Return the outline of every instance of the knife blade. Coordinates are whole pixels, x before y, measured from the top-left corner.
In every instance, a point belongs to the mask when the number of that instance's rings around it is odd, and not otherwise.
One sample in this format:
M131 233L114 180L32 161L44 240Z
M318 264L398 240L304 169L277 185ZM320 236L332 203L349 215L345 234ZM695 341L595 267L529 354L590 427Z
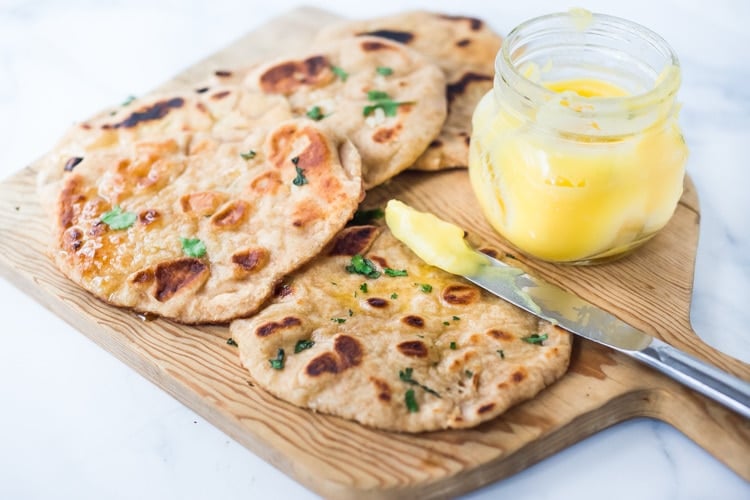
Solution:
M471 282L509 302L576 335L614 349L655 369L747 418L750 418L750 383L706 363L622 321L613 315L569 292L532 276L517 268L473 250L487 260L486 264L479 266L470 274L463 276Z

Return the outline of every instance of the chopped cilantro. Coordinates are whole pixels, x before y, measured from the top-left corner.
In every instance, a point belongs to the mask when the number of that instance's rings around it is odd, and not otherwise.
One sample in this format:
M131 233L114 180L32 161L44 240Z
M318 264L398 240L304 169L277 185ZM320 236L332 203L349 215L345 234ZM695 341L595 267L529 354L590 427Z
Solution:
M371 90L367 92L367 96L368 100L373 101L383 100L386 99L390 99L389 95L386 92L377 90Z
M449 346L451 350L455 350L457 349L457 345L455 341L451 341Z
M365 106L363 109L363 115L368 116L374 112L378 108L382 109L385 115L392 117L397 115L398 107L402 105L413 104L410 102L401 102L393 101L387 93L379 90L372 90L367 93L368 100L375 102L375 104Z
M303 169L295 164L296 177L295 178L292 182L295 186L300 186L304 185L308 183L308 181L304 175L304 173Z
M119 230L126 229L133 225L137 217L135 213L131 212L123 212L120 206L118 205L111 210L107 212L101 217L101 221L108 225L112 230Z
M497 350L496 352L500 355L501 359L505 359L505 354L503 350Z
M388 76L392 74L393 73L393 69L389 67L385 67L381 66L376 68L376 72L381 75L384 76Z
M546 334L541 335L537 334L535 334L525 337L523 337L520 339L528 343L535 344L542 344L546 339L547 341L548 335Z
M349 317L352 317L354 313L353 313L352 309L349 309L348 312Z
M455 321L456 321L460 320L460 317L459 316L455 316L455 315L451 318Z
M414 390L410 389L405 392L405 403L407 408L410 413L415 413L419 411L419 406L416 400Z
M387 267L383 269L383 270L385 274L391 277L395 277L408 276L407 272L405 269L401 270L394 269Z
M196 238L180 238L181 243L182 247L183 253L188 256L197 258L202 257L206 254L206 248L204 243L200 239Z
M390 296L390 298L395 300L396 299L398 298L398 294L395 292L393 292Z
M348 225L361 225L368 224L375 219L379 219L384 217L384 211L380 208L377 208L369 210L357 210Z
M337 66L331 66L331 71L343 81L341 82L345 82L349 76L348 73L341 68Z
M415 285L419 287L422 292L426 293L430 293L433 289L432 285L424 283L415 283Z
M472 378L474 374L473 372L469 370L465 370L465 374L467 378Z
M312 340L309 339L305 340L298 340L295 345L294 350L295 354L311 348L316 343Z
M285 359L285 353L283 349L279 348L277 352L277 356L273 359L269 359L269 361L271 368L278 370L284 369Z
M450 322L448 321L444 321L443 324L445 326L449 326L450 324Z
M331 321L336 322L334 323L342 324L346 322L346 319L344 318L331 318Z
M255 158L256 154L257 153L253 150L250 150L246 153L240 153L240 155L243 159L248 160Z
M412 378L413 368L409 367L399 371L399 377L401 381L414 385L421 387L424 391L434 395L440 398L439 393L430 388L426 386L421 384Z
M372 279L378 278L382 273L376 270L374 263L368 259L364 258L361 254L357 254L352 257L350 265L346 266L346 271L353 274L360 274ZM366 291L366 289L361 291Z
M226 344L227 344L231 346L238 346L237 342L231 337L227 339Z
M320 107L318 106L314 106L311 108L306 112L306 116L313 120L318 121L324 118L326 115L323 114Z
M366 282L364 282L360 285L359 289L364 293L368 293L368 287ZM356 291L355 294L356 296Z
M121 105L122 107L127 106L134 102L136 98L134 95L130 95L125 99Z

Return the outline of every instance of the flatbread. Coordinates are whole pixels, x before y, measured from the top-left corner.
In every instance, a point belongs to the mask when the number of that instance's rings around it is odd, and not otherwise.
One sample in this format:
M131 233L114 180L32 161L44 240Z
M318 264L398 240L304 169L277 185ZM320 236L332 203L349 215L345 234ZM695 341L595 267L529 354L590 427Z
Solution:
M437 136L446 118L445 79L440 69L427 61L425 57L401 44L380 38L370 37L355 37L321 45L293 58L286 57L256 67L247 74L243 84L252 91L284 96L289 102L295 116L303 116L317 108L321 123L345 135L354 143L362 158L364 184L367 190L386 181L411 165ZM367 95L372 91L384 93L391 102L402 103L391 108L393 116L384 108L377 108L378 101ZM379 74L378 68L388 68L392 73L388 75Z
M275 106L265 108L271 116L242 111L246 107L266 103L266 97L227 87L204 96L152 97L140 101L126 113L98 117L73 130L56 151L48 156L43 193L53 196L54 234L51 254L58 267L73 281L108 303L166 317L185 323L217 323L253 313L272 292L278 280L316 255L347 222L363 195L359 155L348 140L310 120L296 119L269 126L267 122L276 120ZM107 222L107 214L117 209L135 215L131 225L120 229ZM172 103L165 112L153 113L156 103ZM197 239L206 247L202 254Z
M571 352L570 334L486 293L465 280L425 264L386 229L373 226L355 226L344 229L325 253L288 278L277 290L275 299L255 317L233 321L230 326L232 337L239 345L241 360L257 384L283 400L305 408L350 419L372 427L396 431L415 432L475 426L502 413L510 407L533 396L564 374ZM366 256L381 273L385 267L408 272L408 276L391 277L384 273L374 280L345 270L357 253ZM411 412L405 398L410 390L419 409ZM530 343L521 339L537 334L546 336L542 343ZM295 347L308 340L315 344L297 353ZM283 369L278 365L283 350Z
M466 167L468 163L468 145L471 134L471 117L475 107L483 95L493 87L494 61L502 42L502 37L496 33L484 22L475 18L420 11L413 11L375 19L342 22L322 29L317 37L318 41L339 40L353 35L364 36L377 36L403 43L423 54L431 61L442 68L446 76L446 96L448 104L448 115L440 134L417 160L412 168L420 170L436 170L458 167Z
M96 115L71 127L57 144L39 163L38 181L41 197L45 207L54 211L56 185L69 171L76 167L77 161L94 153L114 151L123 146L128 147L138 141L173 139L183 147L199 133L209 134L217 141L241 141L254 130L265 130L270 126L293 117L285 99L250 93L234 85L198 84L194 88L167 93L156 93L137 98L132 98L118 106L104 110Z

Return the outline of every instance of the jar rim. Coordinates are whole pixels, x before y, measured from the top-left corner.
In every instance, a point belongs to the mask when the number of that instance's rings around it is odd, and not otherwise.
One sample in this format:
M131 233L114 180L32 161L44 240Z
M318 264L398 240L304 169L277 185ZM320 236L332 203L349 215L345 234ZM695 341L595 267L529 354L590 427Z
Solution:
M677 94L680 84L679 60L675 52L665 39L652 30L640 24L620 17L597 13L591 13L582 9L573 9L572 11L554 13L532 18L518 25L509 33L496 57L495 64L496 76L505 79L507 84L523 87L524 98L536 102L545 102L557 95L554 91L547 88L524 75L512 59L512 51L519 39L550 23L567 21L575 29L584 33L593 26L605 27L635 35L659 51L664 56L665 62L663 72L655 81L653 87L644 92L618 97L595 97L573 96L578 101L597 104L597 113L615 112L624 108L633 110L655 105ZM576 16L583 12L586 17L590 16L590 20L583 25L575 26ZM510 71L502 71L504 66Z

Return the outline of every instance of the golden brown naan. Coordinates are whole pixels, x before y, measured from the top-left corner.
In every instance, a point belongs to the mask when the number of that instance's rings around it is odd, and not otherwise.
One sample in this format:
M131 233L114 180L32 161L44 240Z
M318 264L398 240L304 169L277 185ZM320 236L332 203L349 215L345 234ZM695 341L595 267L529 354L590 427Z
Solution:
M318 41L341 40L350 36L376 36L400 42L423 54L432 62L441 67L445 74L447 83L445 91L448 105L448 114L440 134L417 160L412 168L422 170L435 170L458 167L466 167L468 163L468 145L471 133L471 116L476 105L484 94L492 88L495 58L503 39L483 21L475 18L420 11L411 11L381 18L342 22L322 29L317 38Z
M241 361L258 384L278 397L299 406L353 420L369 426L391 430L413 432L473 426L499 415L511 406L532 397L564 374L570 357L571 341L568 333L486 293L462 279L425 264L385 229L374 226L355 226L344 229L325 253L288 278L277 290L275 299L254 317L231 322L231 335L239 344ZM375 279L346 271L357 253L368 259L381 275ZM389 276L386 268L407 272L407 276ZM541 335L544 340L533 344L534 335Z
M348 137L353 143L362 157L364 183L366 190L386 181L411 165L437 136L445 120L446 114L445 80L441 70L418 53L401 44L377 37L353 37L317 46L293 58L284 58L259 65L247 74L244 83L249 90L285 97L289 102L294 116L315 116L323 124Z
M226 87L210 93L147 98L112 116L102 116L78 126L46 160L43 192L53 200L54 230L52 257L60 269L73 281L107 302L189 323L222 322L254 312L270 294L278 280L317 254L349 220L363 194L359 155L348 140L308 119L296 119L270 126L266 121L276 121L275 104L269 104L267 96L250 94L238 88ZM132 223L120 229L107 222L107 214L117 210L131 214ZM205 254L191 250L197 238L205 248ZM256 104L270 115L259 114Z

